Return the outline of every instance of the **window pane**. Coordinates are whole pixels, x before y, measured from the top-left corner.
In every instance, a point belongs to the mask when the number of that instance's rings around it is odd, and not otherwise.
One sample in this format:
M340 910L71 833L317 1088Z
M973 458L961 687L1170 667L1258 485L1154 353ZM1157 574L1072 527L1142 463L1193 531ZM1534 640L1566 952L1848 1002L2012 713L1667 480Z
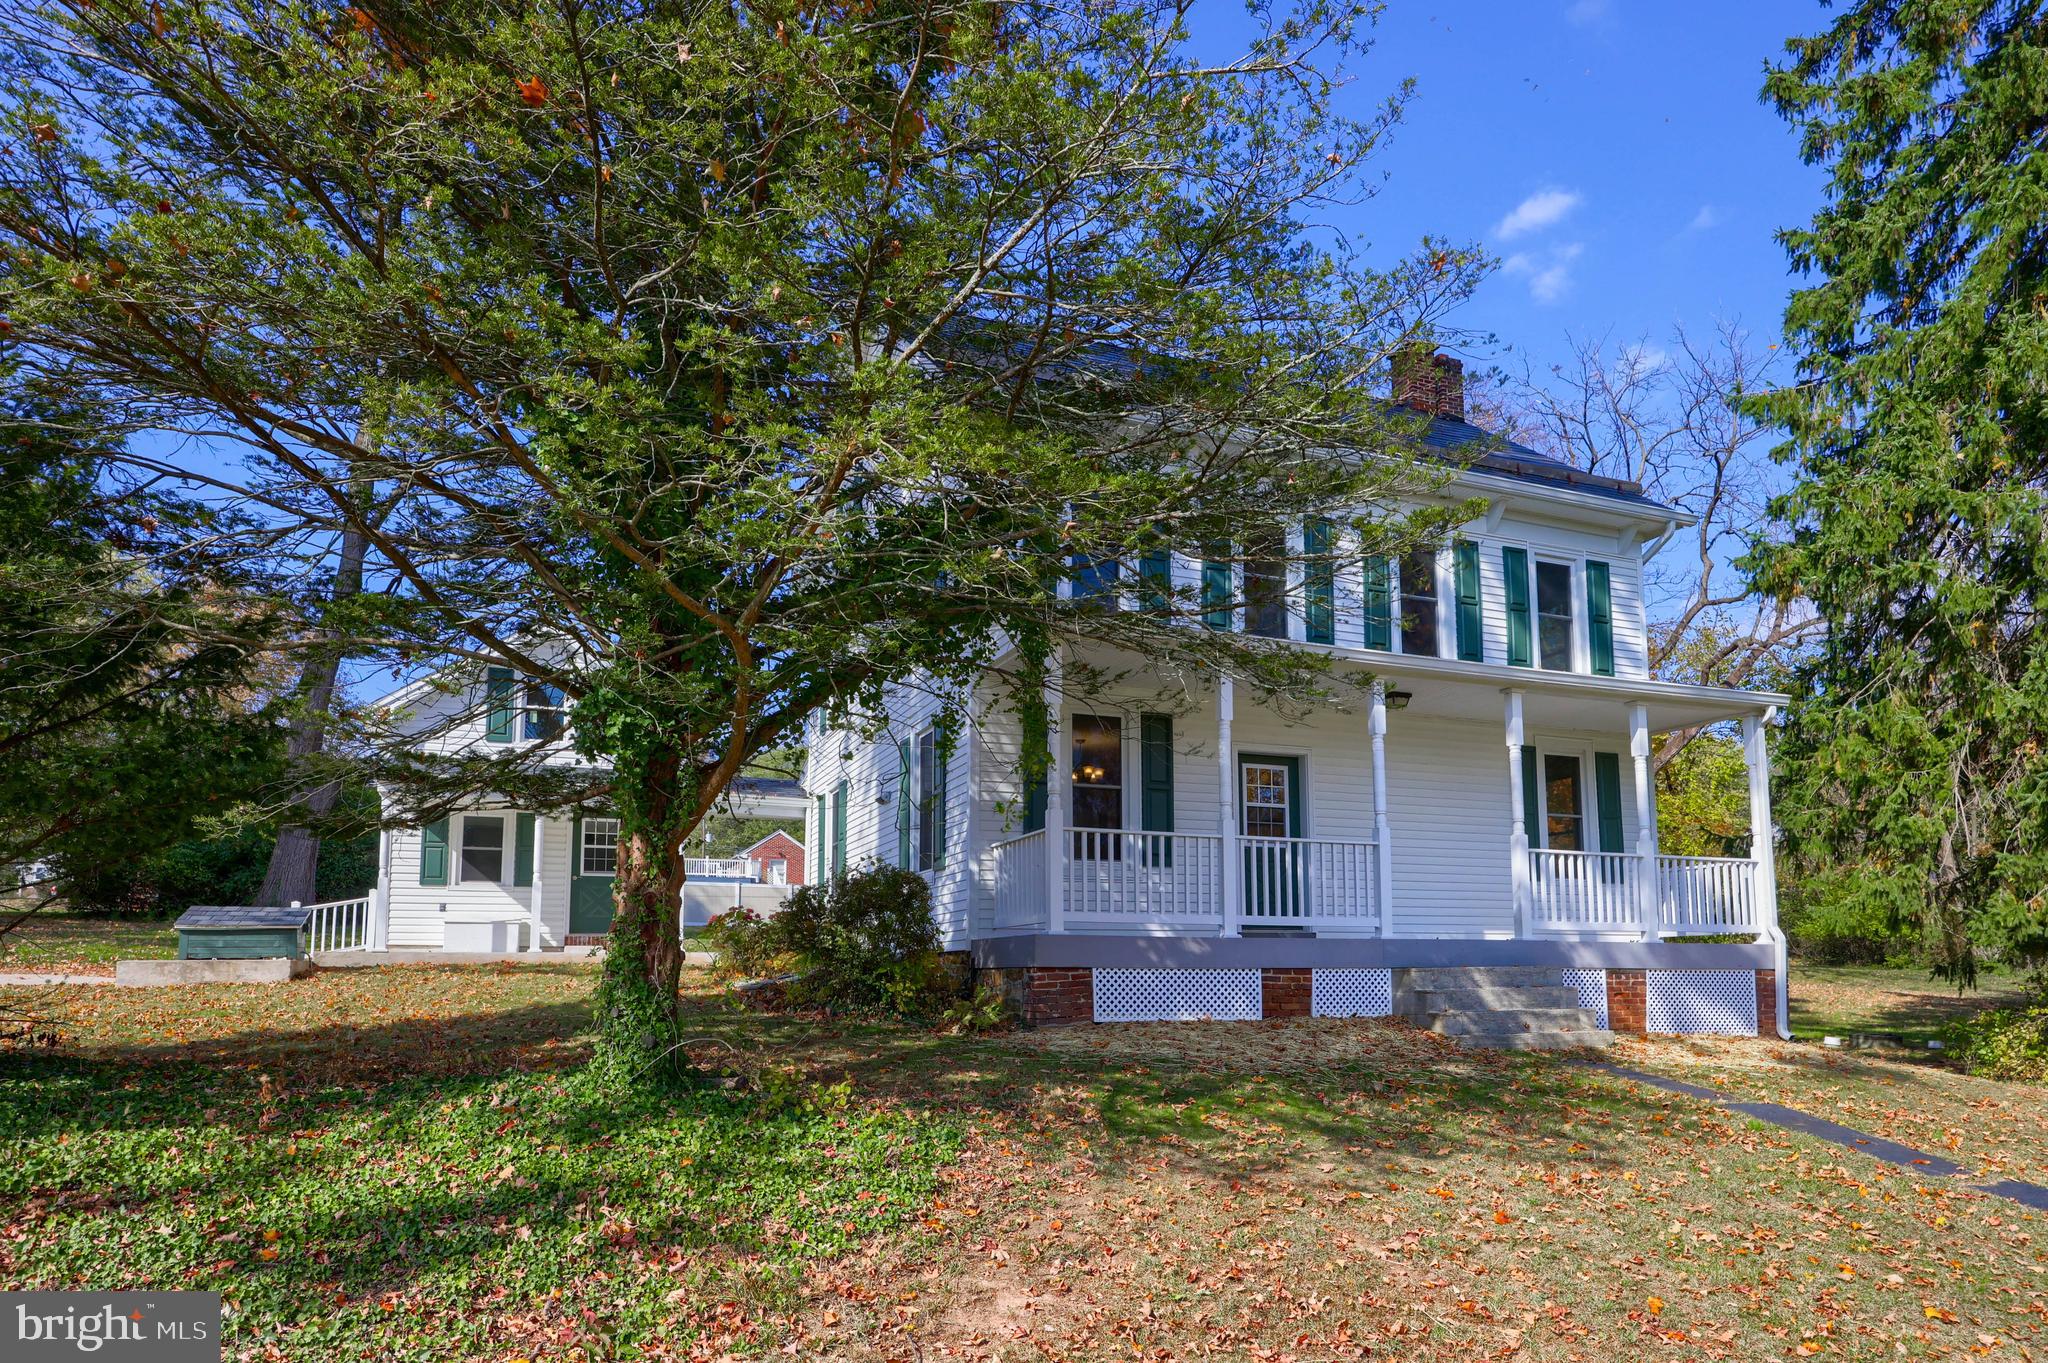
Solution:
M1543 759L1546 811L1546 847L1558 850L1585 850L1582 832L1584 820L1579 758L1573 756L1546 754Z
M1110 605L1115 603L1120 575L1118 562L1112 558L1097 558L1077 554L1072 557L1071 572L1071 596L1075 599L1100 598Z
M499 882L502 878L504 838L504 822L503 818L467 816L462 820L461 881Z
M1284 536L1277 530L1267 530L1247 541L1245 569L1246 632L1267 637L1284 638L1287 634Z
M560 733L563 725L563 695L559 689L547 684L535 681L527 681L524 688L524 708L522 736L529 740L553 738Z
M1247 837L1288 837L1288 812L1290 795L1287 769L1278 765L1246 764L1243 768L1244 826Z
M615 874L617 863L618 820L614 819L585 819L582 826L582 875L609 876Z
M1435 657L1439 653L1436 571L1436 555L1433 549L1421 549L1404 556L1399 565L1399 588L1401 600L1401 651L1405 654Z
M1541 666L1551 670L1570 670L1572 666L1572 574L1570 565L1539 561L1536 566L1537 607Z
M1072 718L1072 754L1073 826L1117 829L1122 827L1122 750L1120 718L1078 715Z

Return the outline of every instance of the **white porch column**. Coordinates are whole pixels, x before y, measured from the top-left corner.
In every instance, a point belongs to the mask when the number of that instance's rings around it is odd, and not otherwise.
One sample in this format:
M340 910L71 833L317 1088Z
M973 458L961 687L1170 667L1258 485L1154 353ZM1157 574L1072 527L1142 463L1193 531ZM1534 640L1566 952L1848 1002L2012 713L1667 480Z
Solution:
M1652 942L1660 940L1661 895L1657 864L1658 846L1656 822L1651 801L1650 766L1651 743L1646 704L1633 703L1628 706L1628 716L1638 830L1636 849L1641 879L1638 887L1640 911L1645 939Z
M1767 722L1775 710L1759 716L1745 716L1741 722L1744 753L1749 781L1752 836L1751 860L1761 939L1774 945L1777 1030L1781 1038L1790 1040L1788 986L1788 944L1779 924L1776 894L1774 837L1771 812Z
M1068 838L1066 829L1067 789L1071 782L1071 758L1066 740L1061 686L1063 670L1061 651L1056 647L1048 661L1043 701L1047 711L1048 753L1045 826L1047 845L1047 931L1054 933L1064 932Z
M389 939L391 854L391 834L389 829L380 827L378 838L378 869L367 937L369 949L378 952L388 950Z
M1518 936L1532 937L1533 896L1530 875L1530 848L1525 821L1524 785L1522 749L1524 744L1523 690L1510 688L1506 690L1506 741L1511 792L1510 797L1511 829L1510 834L1512 891Z
M534 848L531 881L531 895L529 916L528 953L538 954L542 949L543 919L543 905L546 881L545 874L545 858L547 819L536 813L534 820Z
M1242 866L1239 858L1236 812L1236 781L1233 756L1234 684L1231 677L1219 676L1218 703L1219 830L1221 854L1222 936L1240 936L1242 923Z
M1375 846L1380 936L1392 936L1392 866L1385 753L1387 718L1384 682L1375 682L1372 687L1369 726L1372 760Z

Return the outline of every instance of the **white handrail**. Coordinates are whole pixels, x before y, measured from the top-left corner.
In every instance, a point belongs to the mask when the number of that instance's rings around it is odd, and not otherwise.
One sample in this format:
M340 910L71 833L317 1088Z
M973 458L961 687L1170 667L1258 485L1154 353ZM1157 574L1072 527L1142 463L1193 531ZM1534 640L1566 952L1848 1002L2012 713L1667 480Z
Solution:
M1662 935L1673 936L1733 933L1758 934L1765 928L1757 904L1755 864L1747 858L1659 856L1657 865Z
M1242 837L1238 839L1244 868L1244 921L1247 925L1290 926L1339 931L1369 931L1378 923L1379 911L1377 844L1369 839Z
M1540 931L1642 931L1642 909L1639 889L1643 858L1635 854L1533 848L1529 854L1533 926Z
M372 899L366 897L304 905L294 902L293 907L308 909L312 912L306 928L307 950L311 953L325 953L363 951L369 950Z
M1035 830L994 844L995 898L994 926L999 933L1044 929L1049 921L1049 900L1047 890L1047 860L1044 830Z

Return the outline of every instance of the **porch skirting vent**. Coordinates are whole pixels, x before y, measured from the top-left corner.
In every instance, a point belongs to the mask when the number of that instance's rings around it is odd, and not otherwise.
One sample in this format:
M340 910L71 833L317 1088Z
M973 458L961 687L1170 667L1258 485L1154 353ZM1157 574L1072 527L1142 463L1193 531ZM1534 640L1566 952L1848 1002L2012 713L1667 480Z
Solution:
M1650 1033L1754 1035L1758 1032L1757 972L1746 970L1696 970L1650 969L1645 972L1645 1025Z
M1606 972L1604 968L1567 968L1562 971L1564 986L1575 989L1578 1007L1593 1011L1597 1017L1597 1027L1606 1028L1610 1026Z
M1382 1017L1392 1014L1392 970L1388 968L1317 968L1312 971L1312 1015L1320 1017Z
M1095 1021L1104 1022L1223 1020L1258 1020L1262 1014L1261 976L1259 969L1138 969L1097 967L1093 972Z

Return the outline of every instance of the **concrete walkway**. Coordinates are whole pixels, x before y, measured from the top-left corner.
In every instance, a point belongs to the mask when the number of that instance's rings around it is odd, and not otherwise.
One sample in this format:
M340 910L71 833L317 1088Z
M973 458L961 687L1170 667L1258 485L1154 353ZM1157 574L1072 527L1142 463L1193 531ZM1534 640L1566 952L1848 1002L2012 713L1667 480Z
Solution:
M1779 1104L1737 1101L1713 1089L1604 1062L1583 1062L1590 1068L1621 1079L1708 1101L1722 1109L1864 1153L1877 1159L1932 1176L1964 1180L1971 1189L2004 1197L2037 1210L2048 1210L2048 1186L2012 1180L1981 1181L1952 1160L1869 1134Z
M112 975L23 972L0 972L0 987L32 987L50 985L115 985L115 979Z

